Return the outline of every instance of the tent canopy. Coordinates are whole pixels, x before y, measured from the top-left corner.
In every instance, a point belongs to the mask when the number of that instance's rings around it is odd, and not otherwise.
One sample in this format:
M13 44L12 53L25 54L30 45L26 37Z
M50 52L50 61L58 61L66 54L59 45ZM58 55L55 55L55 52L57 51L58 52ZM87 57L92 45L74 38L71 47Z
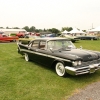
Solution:
M78 28L73 28L73 30L69 32L73 34L74 33L86 33L81 30L76 29Z
M68 31L64 30L62 33L67 34L65 33L70 33Z
M94 29L88 31L90 32L99 32L100 30L100 26L99 26Z

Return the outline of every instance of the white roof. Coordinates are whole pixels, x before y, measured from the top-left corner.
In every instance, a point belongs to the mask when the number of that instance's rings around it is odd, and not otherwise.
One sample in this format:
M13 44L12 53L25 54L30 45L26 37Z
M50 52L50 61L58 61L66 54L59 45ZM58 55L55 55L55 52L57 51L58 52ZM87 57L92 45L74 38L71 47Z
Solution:
M69 32L65 30L61 33L67 33Z
M99 26L94 29L88 31L90 32L95 32L100 31L100 26Z
M0 31L4 32L9 31L27 31L24 29L0 29Z

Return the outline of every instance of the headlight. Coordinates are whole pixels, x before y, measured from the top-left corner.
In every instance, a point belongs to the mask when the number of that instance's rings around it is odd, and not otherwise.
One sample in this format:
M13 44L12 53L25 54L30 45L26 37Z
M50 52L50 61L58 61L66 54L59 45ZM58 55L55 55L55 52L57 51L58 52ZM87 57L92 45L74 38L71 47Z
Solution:
M80 61L74 61L72 62L73 66L81 65L83 63Z
M81 65L83 63L80 61L78 61L78 65Z
M73 66L77 66L78 64L78 62L76 61L74 61L72 62Z

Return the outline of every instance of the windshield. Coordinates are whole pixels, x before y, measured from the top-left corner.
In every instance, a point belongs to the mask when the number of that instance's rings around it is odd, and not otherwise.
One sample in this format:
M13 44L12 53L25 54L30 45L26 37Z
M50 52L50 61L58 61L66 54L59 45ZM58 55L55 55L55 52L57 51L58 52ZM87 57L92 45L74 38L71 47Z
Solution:
M64 49L72 49L76 48L74 44L70 41L64 40L51 40L53 41L49 41L47 47L48 49L52 48L53 50Z

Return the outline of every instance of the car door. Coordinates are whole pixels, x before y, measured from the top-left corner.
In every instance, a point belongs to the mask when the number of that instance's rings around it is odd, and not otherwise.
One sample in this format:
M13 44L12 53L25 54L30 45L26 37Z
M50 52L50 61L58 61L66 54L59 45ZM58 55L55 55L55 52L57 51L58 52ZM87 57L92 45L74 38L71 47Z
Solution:
M41 41L37 40L33 40L35 41L31 42L31 45L30 43L28 50L29 48L29 58L34 61L38 61L38 54L39 42Z
M39 53L38 57L38 61L41 61L39 62L45 65L50 66L51 66L51 65L54 60L55 59L51 57L52 53L51 51L47 49L47 47L46 43L47 45L46 41L42 40L41 42L40 40L38 52Z
M49 67L52 63L54 59L55 58L51 58L50 55L52 55L52 52L50 50L46 49L46 41L42 40L37 40L39 41L35 40L37 41L33 40L35 41L31 44L30 48L30 52L31 51L29 55L31 59L36 61L37 62L41 63L48 66L49 64Z

